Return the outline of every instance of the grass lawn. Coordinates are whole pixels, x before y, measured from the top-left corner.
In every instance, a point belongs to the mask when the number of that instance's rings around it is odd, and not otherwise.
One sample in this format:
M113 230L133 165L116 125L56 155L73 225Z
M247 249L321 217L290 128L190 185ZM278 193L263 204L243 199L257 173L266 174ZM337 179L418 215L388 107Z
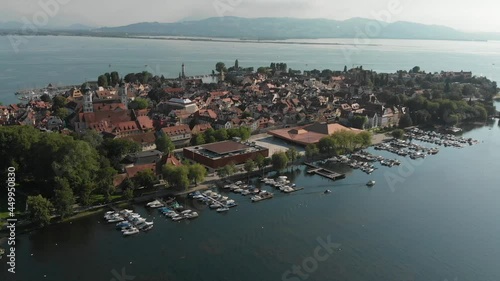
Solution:
M108 203L105 200L105 196L101 194L95 194L97 195L92 195L90 201L91 201L91 205L96 205ZM115 194L110 196L112 197L110 198L111 202L121 199L122 195L117 195Z

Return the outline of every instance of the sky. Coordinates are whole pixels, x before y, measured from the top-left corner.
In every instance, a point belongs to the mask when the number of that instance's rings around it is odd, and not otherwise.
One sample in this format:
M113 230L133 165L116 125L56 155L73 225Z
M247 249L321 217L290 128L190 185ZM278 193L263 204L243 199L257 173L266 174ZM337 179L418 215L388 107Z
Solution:
M384 21L407 21L428 24L444 25L464 31L500 32L500 1L495 0L374 0L213 0L61 0L2 0L0 14L0 22L13 21L22 22L24 17L32 22L44 20L43 15L47 16L47 26L65 26L78 23L95 27L108 26L118 26L141 22L174 22L182 20L193 20L221 16L260 17L328 18L327 19L343 20L355 17L372 18L377 19L377 15L385 14ZM47 2L48 9L42 4Z

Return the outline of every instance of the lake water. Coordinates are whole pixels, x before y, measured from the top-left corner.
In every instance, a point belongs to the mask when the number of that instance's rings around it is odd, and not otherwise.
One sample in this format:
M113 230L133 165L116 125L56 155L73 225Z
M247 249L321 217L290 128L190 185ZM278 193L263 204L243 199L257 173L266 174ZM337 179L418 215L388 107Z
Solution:
M369 150L376 154L403 160L401 168L380 167L371 175L349 170L346 180L333 182L320 177L305 174L303 168L287 173L288 177L306 189L290 195L275 193L274 199L252 204L249 198L234 194L228 194L240 204L226 214L220 214L187 200L186 204L199 210L201 217L190 222L175 223L160 216L156 210L150 211L141 206L135 206L136 211L156 222L152 231L125 238L111 225L104 223L101 214L58 225L18 237L16 280L30 281L35 280L68 281L115 280L123 272L134 280L295 280L368 280L385 281L420 280L424 281L467 280L499 281L500 273L497 263L500 258L500 225L498 221L500 195L498 165L500 161L500 127L496 121L485 126L468 131L463 135L480 140L479 144L461 149L442 147L438 154L419 161L410 160L385 152ZM310 258L321 244L318 239L338 244L335 250L315 265ZM307 276L289 275L282 279L285 272L295 265L299 265ZM15 280L6 273L6 265L2 262L0 266L0 280ZM365 187L365 183L373 179L378 183L372 188ZM402 181L393 185L386 179L397 177ZM324 189L332 189L332 194L324 195Z
M187 75L209 74L215 67L215 63L219 61L225 62L227 66L233 65L235 59L239 59L240 66L247 67L267 66L271 62L286 62L290 68L303 70L320 69L331 69L342 70L345 64L349 67L363 65L365 69L371 69L381 72L394 72L401 69L407 70L416 65L427 71L455 70L473 71L474 75L483 75L495 80L500 80L500 41L475 42L416 40L372 40L368 41L349 39L287 40L292 42L337 43L346 45L311 45L260 43L216 42L107 38L75 37L54 36L30 37L15 49L10 42L9 37L0 36L0 102L11 103L18 101L13 93L20 89L46 86L50 83L57 85L80 84L87 80L96 80L98 75L115 70L124 75L131 72L147 71L167 77L177 77L181 69L181 64L185 62Z

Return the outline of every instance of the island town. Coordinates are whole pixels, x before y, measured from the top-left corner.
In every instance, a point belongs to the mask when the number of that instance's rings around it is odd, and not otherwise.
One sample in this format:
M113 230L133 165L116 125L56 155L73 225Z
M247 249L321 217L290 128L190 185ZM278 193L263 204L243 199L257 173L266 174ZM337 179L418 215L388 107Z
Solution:
M327 163L338 163L371 174L377 169L376 162L389 167L400 165L400 161L372 154L364 150L368 147L415 159L439 153L438 146L463 147L478 142L455 135L461 131L458 125L466 123L482 123L498 115L492 102L499 95L496 83L466 71L426 73L418 67L394 73L378 73L359 66L339 71L325 70L298 71L288 68L286 63L271 63L269 67L244 68L236 61L229 67L219 61L211 75L188 77L186 65L182 64L178 78L167 78L147 72L131 73L122 77L116 72L101 74L96 81L73 86L49 86L42 88L17 92L20 104L0 105L0 141L3 173L13 166L18 172L18 191L24 192L29 211L19 213L26 221L38 227L98 208L114 206L114 203L146 197L148 207L158 208L161 213L175 221L198 218L198 211L182 207L170 194L183 194L223 213L238 203L223 192L232 191L248 197L253 202L273 198L273 192L251 185L249 177L260 177L261 184L285 193L293 193L302 189L279 173L273 178L267 178L268 171L279 172L292 165L305 163L309 168L308 173L334 180L345 178L344 173L330 169ZM152 224L130 209L113 209L105 214L106 220L123 230L125 236L152 229ZM158 195L160 190L169 195L168 200ZM211 189L213 185L220 186L219 193ZM370 181L365 185L374 186L376 182ZM413 140L432 145L416 144Z

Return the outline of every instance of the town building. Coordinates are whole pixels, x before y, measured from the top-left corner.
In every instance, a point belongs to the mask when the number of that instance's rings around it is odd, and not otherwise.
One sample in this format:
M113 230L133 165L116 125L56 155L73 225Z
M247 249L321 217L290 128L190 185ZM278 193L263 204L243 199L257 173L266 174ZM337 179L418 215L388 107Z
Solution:
M236 164L234 165L242 164L251 159L255 159L259 155L265 157L269 157L269 149L257 145L253 143L244 143L233 141L226 141L198 146L188 147L183 149L183 156L201 164L212 170L216 170L229 164Z
M346 127L342 125L335 123L329 124L325 122L321 123L315 123L311 125L288 128L281 129L269 131L268 133L273 136L280 139L293 143L305 146L309 144L318 144L321 139L337 132L344 131L361 132L362 130Z

